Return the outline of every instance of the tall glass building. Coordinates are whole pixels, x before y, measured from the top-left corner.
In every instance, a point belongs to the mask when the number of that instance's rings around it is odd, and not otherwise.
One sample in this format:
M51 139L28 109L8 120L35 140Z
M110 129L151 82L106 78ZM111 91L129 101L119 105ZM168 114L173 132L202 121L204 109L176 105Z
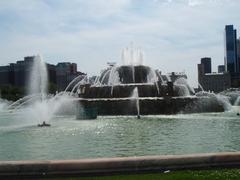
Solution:
M237 58L237 32L233 25L226 25L225 28L224 36L225 42L225 55L224 59L225 63L225 70L229 72L231 74L239 72L240 68L239 69L239 64Z

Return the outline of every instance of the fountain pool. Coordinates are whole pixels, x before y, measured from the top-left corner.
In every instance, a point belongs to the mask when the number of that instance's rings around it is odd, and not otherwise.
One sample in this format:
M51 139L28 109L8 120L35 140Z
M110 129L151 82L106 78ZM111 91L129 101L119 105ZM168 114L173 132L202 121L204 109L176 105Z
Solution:
M74 116L55 116L51 121L52 126L47 128L38 128L32 121L24 119L25 115L20 112L16 113L2 112L0 115L0 160L34 160L69 159L76 159L102 157L118 157L133 156L154 155L177 154L202 153L211 152L236 151L240 151L240 142L239 138L240 134L240 117L235 114L240 111L237 106L232 111L219 113L183 114L172 115L142 116L140 120L135 117L127 116L123 117L119 116L99 117L95 120L85 120L77 121Z

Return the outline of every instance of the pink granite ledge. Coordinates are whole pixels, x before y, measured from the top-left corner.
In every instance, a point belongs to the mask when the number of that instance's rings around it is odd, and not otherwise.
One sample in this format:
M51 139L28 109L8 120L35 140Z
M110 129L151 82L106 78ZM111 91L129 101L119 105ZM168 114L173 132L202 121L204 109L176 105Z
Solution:
M180 155L151 156L132 157L114 158L83 159L77 160L51 160L17 161L0 161L0 179L5 178L28 177L48 177L71 176L86 176L105 175L118 174L139 173L158 172L162 172L168 170L191 170L200 169L223 168L240 168L240 152L226 152L224 153L210 153L202 154Z

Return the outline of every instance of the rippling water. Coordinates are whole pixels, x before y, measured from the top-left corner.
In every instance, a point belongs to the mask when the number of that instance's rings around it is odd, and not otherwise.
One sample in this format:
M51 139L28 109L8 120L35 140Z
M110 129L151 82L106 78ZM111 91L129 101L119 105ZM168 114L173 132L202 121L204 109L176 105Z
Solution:
M179 115L146 116L139 119L132 117L100 117L96 120L76 120L74 116L67 116L55 117L51 122L52 126L48 127L40 128L36 126L37 122L26 116L24 112L13 113L1 112L0 115L0 160L27 160L40 159L44 160L53 159L79 159L84 158L107 157L139 156L146 155L182 154L231 151L240 151L240 116L236 116L236 111L232 112L199 114Z

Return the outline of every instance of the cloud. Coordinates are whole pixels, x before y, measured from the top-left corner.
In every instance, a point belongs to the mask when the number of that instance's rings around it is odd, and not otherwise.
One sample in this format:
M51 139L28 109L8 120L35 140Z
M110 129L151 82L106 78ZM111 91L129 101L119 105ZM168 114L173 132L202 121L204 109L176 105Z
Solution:
M200 0L189 0L188 4L190 5L188 6L195 6L200 5L204 2Z
M194 7L194 6L207 5L225 5L223 4L228 5L234 3L234 4L239 2L236 1L238 0L188 0L188 5Z
M0 33L1 42L0 45L1 52L0 57L0 63L4 65L28 55L42 53L46 61L52 63L56 63L59 61L73 61L77 62L80 70L92 74L98 74L109 60L121 63L121 49L128 45L132 40L138 46L142 47L146 54L145 59L146 64L150 65L165 72L174 71L181 71L185 70L187 72L192 85L196 86L197 78L197 74L196 69L201 57L206 56L211 56L215 65L223 63L223 30L225 24L234 24L238 29L240 25L239 21L240 15L238 12L240 5L239 1L218 0L213 1L207 0L191 2L194 6L190 6L188 0L174 0L170 1L164 0L153 1L145 0L141 1L135 0L113 0L109 1L99 0L84 1L82 0L13 0L11 1L0 1L0 18L1 22Z

